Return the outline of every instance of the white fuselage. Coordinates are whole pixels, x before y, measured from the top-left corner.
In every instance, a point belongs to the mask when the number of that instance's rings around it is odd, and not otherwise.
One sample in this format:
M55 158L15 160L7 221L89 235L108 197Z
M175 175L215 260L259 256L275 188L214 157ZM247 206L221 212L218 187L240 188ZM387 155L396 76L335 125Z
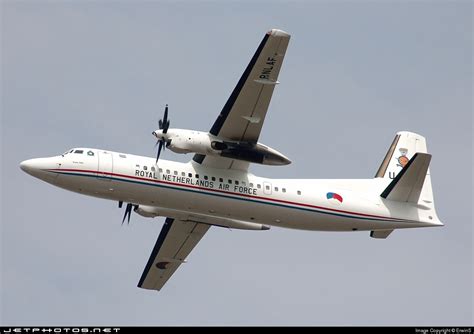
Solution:
M160 159L155 165L155 159L151 158L101 150L84 148L82 153L70 153L49 158L32 159L22 163L21 168L30 174L56 186L86 195L152 207L156 207L158 212L162 209L164 217L170 212L184 212L190 215L202 215L282 227L309 230L341 231L364 230L386 230L398 228L437 226L431 217L432 211L419 205L410 205L383 199L379 195L387 185L387 180L379 179L357 180L319 180L273 179L258 177L245 171L213 169L194 163L179 163Z

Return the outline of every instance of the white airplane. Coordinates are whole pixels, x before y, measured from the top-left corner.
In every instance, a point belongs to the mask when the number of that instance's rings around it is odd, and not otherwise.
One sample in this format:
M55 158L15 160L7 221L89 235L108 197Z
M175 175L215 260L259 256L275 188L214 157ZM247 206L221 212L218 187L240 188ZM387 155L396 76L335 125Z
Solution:
M32 159L21 162L20 166L26 173L59 187L82 194L117 201L120 207L127 202L122 224L131 217L131 210L145 217L167 217L138 284L142 289L160 290L208 230L212 226L252 230L267 230L272 226L306 230L331 231L369 231L372 238L387 238L394 229L443 226L435 211L429 169L431 156L427 151L425 138L412 132L398 132L373 179L310 180L306 179L269 179L248 173L249 164L285 165L290 163L289 159L275 150L258 142L259 137L290 38L289 34L276 28L267 32L251 60L209 132L202 132L169 128L168 107L153 134L158 140L157 159L91 148L75 148L55 157ZM188 164L159 159L160 153L165 147L177 153L196 153Z

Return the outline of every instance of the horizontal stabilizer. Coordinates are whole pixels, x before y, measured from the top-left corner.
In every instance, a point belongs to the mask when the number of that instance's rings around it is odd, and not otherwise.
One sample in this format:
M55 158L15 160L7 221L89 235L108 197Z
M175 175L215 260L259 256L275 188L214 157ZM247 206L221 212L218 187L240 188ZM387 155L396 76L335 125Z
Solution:
M375 231L371 231L370 233L370 237L378 239L385 239L394 231L392 230L379 230Z
M418 203L419 199L428 170L431 158L431 155L426 153L416 153L382 193L380 197L395 201L403 202Z

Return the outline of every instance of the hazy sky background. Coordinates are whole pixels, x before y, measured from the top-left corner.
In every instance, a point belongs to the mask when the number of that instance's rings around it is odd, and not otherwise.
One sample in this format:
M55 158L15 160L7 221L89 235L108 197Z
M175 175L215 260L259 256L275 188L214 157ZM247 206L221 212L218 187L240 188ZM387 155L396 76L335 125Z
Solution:
M471 1L291 2L79 2L1 1L2 187L0 325L464 325L473 324L472 113L473 6ZM285 167L251 167L255 174L283 178L372 178L397 131L410 130L426 136L432 158L431 171L438 214L446 227L395 231L387 240L371 240L368 232L340 233L296 231L276 228L263 232L212 228L159 294L136 287L164 219L147 219L134 214L130 226L120 226L123 213L114 202L87 197L51 186L20 171L18 163L29 158L56 155L71 147L86 146L150 156L155 155L153 132L167 102L170 106L171 127L209 130L267 29L280 28L293 34L260 140L290 157L294 163ZM192 157L166 152L163 158L187 161Z

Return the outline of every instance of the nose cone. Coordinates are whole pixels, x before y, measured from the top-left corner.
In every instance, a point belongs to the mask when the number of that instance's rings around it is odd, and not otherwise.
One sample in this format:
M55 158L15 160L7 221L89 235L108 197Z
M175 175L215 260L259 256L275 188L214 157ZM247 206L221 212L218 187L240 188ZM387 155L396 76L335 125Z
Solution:
M58 174L48 171L51 169L55 169L58 165L55 157L52 158L44 158L32 159L26 160L20 163L20 168L25 172L35 177L50 183L54 182Z
M37 160L35 159L30 159L28 160L22 161L20 164L20 168L25 172L31 175L34 170L35 166L34 160Z

